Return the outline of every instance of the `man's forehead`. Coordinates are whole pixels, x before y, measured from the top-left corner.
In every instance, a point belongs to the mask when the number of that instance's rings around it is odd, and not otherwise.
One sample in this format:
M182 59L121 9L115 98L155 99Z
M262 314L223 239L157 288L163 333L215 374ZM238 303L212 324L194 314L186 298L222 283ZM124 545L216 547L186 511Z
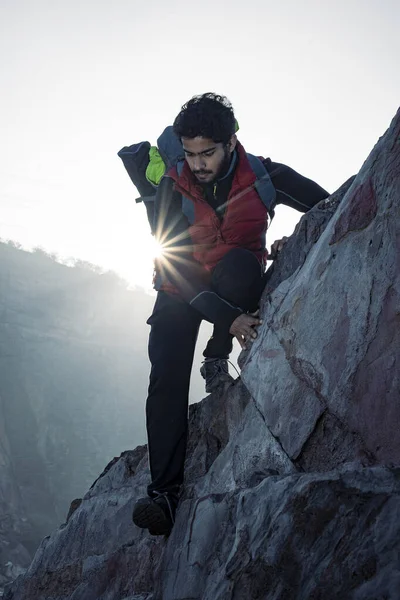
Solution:
M197 154L202 153L206 151L214 149L222 144L216 143L211 139L198 136L199 137L191 138L182 137L181 139L184 150L193 154Z

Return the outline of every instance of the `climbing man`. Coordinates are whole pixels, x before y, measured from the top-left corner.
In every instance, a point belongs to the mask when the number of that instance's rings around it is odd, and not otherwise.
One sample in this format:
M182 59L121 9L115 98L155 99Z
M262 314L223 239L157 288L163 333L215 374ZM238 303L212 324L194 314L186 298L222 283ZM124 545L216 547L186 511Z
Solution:
M234 337L244 349L256 338L260 321L257 313L259 301L266 282L266 232L276 204L283 203L304 213L329 194L323 188L286 166L248 154L236 137L236 121L232 106L226 97L209 92L191 99L182 108L172 126L165 133L175 148L177 143L183 146L184 160L179 161L166 172L157 190L154 209L154 232L163 249L162 257L156 264L155 288L158 292L153 312L148 321L150 326L149 351L151 370L146 412L151 482L148 487L148 496L137 501L133 511L133 523L155 535L169 535L174 523L180 488L183 482L187 435L188 392L194 352L200 323L204 319L214 324L213 334L206 347L201 372L205 379L207 392L217 391L233 381L228 372L228 361Z

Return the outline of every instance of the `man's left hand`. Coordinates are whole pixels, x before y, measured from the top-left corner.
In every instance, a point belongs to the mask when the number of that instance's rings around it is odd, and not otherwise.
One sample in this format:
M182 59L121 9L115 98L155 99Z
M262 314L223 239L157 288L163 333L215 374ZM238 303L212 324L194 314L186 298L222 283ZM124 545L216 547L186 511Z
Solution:
M255 311L257 312L251 314L247 314L243 313L233 321L229 331L238 341L242 349L247 349L249 342L253 342L257 337L257 333L256 328L263 322L258 318L259 314L259 311Z

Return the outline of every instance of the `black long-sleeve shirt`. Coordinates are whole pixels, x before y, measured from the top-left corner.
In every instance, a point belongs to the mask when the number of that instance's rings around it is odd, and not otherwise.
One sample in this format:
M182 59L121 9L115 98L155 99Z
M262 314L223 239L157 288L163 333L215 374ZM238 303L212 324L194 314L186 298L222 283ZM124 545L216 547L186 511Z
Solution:
M155 204L155 222L154 227L157 239L164 246L164 256L162 260L162 278L167 280L177 288L181 297L201 313L205 319L213 323L229 328L232 323L242 312L238 307L233 306L215 293L210 286L210 273L192 256L192 243L188 232L189 224L182 212L181 194L173 189L173 180L166 176L161 182L157 192ZM276 204L284 204L301 212L306 212L321 200L329 196L329 193L316 183L283 164L273 162L268 158L263 161L276 190ZM234 172L229 176L223 178L212 185L203 184L204 196L222 220L229 192L231 188Z

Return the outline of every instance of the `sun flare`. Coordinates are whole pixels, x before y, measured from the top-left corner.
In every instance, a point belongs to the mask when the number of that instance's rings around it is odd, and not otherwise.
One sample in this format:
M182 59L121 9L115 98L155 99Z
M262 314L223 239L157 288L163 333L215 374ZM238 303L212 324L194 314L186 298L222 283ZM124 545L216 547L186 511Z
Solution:
M163 253L163 246L152 236L146 230L130 238L128 244L122 242L118 247L118 252L114 253L112 260L113 268L130 284L139 286L149 290L153 288L152 284L155 260L160 258Z
M157 241L154 237L151 238L151 242L149 245L151 249L151 253L153 258L155 259L160 258L163 254L164 249L161 243Z

